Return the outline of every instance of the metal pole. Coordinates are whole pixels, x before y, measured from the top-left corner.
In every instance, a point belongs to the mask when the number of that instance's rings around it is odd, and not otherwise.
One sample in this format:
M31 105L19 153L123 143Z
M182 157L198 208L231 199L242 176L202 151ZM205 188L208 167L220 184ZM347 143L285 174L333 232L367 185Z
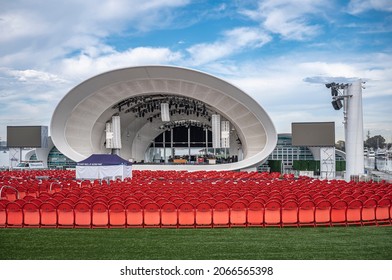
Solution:
M205 152L206 158L208 154L208 130L209 129L205 128L205 141L206 147Z
M191 156L191 145L190 140L191 142L190 135L191 128L189 125L188 130L188 154L189 160L190 162Z
M166 156L166 144L165 140L166 136L166 129L163 133L163 143L164 157L164 163L168 162L167 161Z
M173 142L173 128L171 128L171 141L170 146L171 144L170 148L171 146L171 155L172 159L174 159L174 155Z

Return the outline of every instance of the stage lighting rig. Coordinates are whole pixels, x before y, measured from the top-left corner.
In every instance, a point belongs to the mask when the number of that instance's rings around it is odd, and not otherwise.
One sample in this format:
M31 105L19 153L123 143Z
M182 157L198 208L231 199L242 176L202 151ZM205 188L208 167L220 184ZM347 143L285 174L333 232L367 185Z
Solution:
M344 99L347 97L349 97L346 93L349 84L339 83L331 82L333 83L328 83L324 85L329 89L331 89L332 102L331 102L333 107L335 110L339 110L344 107Z

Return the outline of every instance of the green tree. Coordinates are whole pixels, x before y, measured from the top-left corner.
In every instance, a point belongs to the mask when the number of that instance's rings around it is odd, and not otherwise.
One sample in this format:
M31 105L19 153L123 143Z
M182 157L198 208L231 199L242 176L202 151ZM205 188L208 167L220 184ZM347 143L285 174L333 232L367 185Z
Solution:
M384 148L385 144L385 138L380 135L375 135L377 136L369 137L365 142L365 146L369 148L377 149L378 147L383 148Z

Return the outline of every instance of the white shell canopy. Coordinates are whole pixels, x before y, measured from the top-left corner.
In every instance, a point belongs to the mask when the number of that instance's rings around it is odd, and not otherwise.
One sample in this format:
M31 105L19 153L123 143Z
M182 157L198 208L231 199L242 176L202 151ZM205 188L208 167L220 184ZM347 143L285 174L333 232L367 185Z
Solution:
M238 162L214 165L194 165L190 166L172 165L135 165L134 169L187 170L238 170L253 167L266 159L276 146L277 134L271 119L260 105L246 93L222 79L194 70L170 66L138 66L110 71L93 77L81 83L65 95L56 108L52 117L50 129L52 139L56 147L65 155L75 161L80 161L95 153L109 153L104 145L105 137L105 124L113 115L119 113L116 105L123 101L132 97L157 95L186 97L205 103L209 108L222 116L232 124L242 144L243 159ZM145 118L138 118L133 114L120 112L122 137L123 145L119 155L126 159L143 159L146 150L154 139L162 132L159 128L163 123L159 118L152 122ZM182 120L183 116L173 116L173 120Z

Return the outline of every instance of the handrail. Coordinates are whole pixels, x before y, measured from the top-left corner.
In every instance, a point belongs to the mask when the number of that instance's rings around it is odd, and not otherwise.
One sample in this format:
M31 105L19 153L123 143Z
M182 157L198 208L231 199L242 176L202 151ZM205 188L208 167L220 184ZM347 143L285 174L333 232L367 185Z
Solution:
M51 193L53 184L57 184L60 185L62 191L63 187L59 182L52 182L50 185L49 191L50 191Z
M17 193L17 199L19 199L19 191L14 187L5 185L1 187L0 192L0 197L1 199L1 194L4 188L9 188L15 190Z

